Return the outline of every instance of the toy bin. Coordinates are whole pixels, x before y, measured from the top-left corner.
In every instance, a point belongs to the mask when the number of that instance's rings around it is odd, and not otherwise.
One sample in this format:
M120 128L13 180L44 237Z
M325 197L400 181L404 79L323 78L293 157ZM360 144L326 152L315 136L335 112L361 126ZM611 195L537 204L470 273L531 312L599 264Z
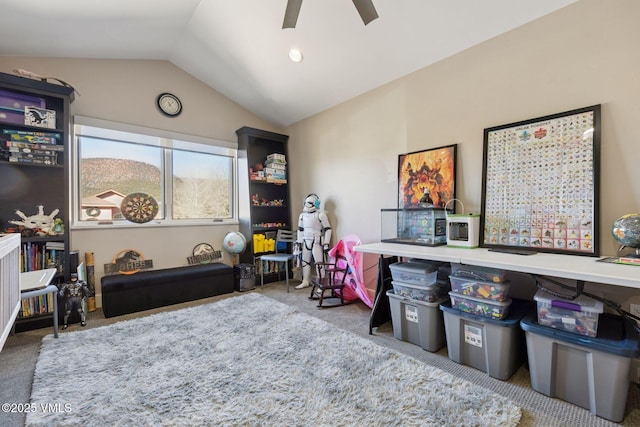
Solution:
M484 299L488 299L496 301L503 301L507 300L510 287L510 281L500 282L493 282L460 276L454 274L449 276L452 291L461 295Z
M430 303L421 301L413 300L396 295L391 289L386 294L389 298L394 336L397 339L421 346L425 350L432 352L436 352L445 346L445 335L444 330L443 315L439 308L440 303L445 300Z
M537 303L538 319L538 324L564 330L586 336L593 337L597 335L599 317L603 310L603 303L592 298L582 295L572 300L555 297L543 290L539 290L534 297Z
M449 358L457 363L463 364L485 372L491 377L501 380L508 380L522 364L526 355L524 333L520 327L520 322L523 317L534 310L534 305L531 301L513 300L509 316L503 320L495 320L484 317L462 312L452 307L448 301L440 305L440 309L444 314L445 333Z
M424 287L433 285L437 280L438 272L438 268L433 265L425 263L409 262L399 262L388 265L391 271L392 279L395 281Z
M452 307L463 312L473 314L492 319L501 320L507 317L512 301L509 297L506 301L496 301L468 296L463 295L450 291L449 294Z
M452 274L458 277L466 277L486 281L497 283L502 282L506 280L506 271L501 269L456 263L451 262L451 268Z
M600 316L600 326L597 337L586 337L559 329L555 329L539 325L533 313L521 320L521 327L525 332L531 383L533 389L550 397L556 397L587 409L594 415L616 422L623 421L628 394L630 372L633 359L640 356L640 347L638 333L634 328L632 322L616 315L606 313Z
M419 286L401 282L392 281L393 290L396 296L422 301L427 302L433 302L441 300L442 298L446 296L446 285L440 282L437 282L429 286Z

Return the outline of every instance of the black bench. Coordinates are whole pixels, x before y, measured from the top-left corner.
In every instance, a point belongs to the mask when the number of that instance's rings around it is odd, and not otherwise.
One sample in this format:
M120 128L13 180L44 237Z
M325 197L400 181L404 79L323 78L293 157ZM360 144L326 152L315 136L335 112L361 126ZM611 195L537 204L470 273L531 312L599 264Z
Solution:
M139 272L131 275L117 275L105 276L101 278L103 311L106 318L180 303L234 292L234 275L233 268L225 264L219 263L211 263Z

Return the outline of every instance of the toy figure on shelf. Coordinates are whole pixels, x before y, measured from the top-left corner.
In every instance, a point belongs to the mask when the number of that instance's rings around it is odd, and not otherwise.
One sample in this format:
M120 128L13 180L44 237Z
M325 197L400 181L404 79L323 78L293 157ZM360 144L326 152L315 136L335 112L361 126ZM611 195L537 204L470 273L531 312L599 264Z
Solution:
M22 221L9 220L9 223L23 227L22 234L26 237L38 236L55 235L57 231L54 231L54 217L59 213L59 209L56 209L48 215L44 215L44 207L40 204L38 207L38 214L32 215L28 217L20 210L16 210L17 215L22 218Z
M304 202L303 212L299 215L297 237L296 245L298 245L301 255L302 277L302 281L295 289L302 289L310 286L311 272L311 258L313 257L314 262L324 262L324 253L328 250L331 239L332 231L328 218L325 212L319 210L320 204L320 200L318 196L312 193L307 196Z
M65 283L60 286L59 294L64 298L64 321L62 329L67 329L69 317L75 309L79 315L81 326L86 326L86 317L84 309L84 303L87 296L89 296L89 288L85 281L78 281L77 274L72 274L70 283Z

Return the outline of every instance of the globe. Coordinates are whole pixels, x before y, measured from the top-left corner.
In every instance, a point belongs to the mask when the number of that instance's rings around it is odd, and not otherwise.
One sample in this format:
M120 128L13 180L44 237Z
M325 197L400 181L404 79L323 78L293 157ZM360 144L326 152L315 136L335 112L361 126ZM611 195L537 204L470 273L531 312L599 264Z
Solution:
M246 248L246 239L241 233L233 231L226 234L223 240L223 247L228 253L233 254L239 254L243 253Z
M640 248L640 214L628 214L617 219L612 226L612 234L615 240L620 243L624 247L628 247L638 249Z

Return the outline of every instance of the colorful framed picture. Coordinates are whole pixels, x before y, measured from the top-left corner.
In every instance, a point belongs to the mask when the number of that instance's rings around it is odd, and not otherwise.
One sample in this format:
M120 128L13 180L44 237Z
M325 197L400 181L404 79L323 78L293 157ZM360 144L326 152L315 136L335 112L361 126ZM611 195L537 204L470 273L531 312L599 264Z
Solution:
M455 189L457 144L456 144L399 155L398 168L398 209L418 208L427 205L444 208L447 202L455 198ZM447 208L453 211L455 203L451 203Z
M484 136L483 183L480 246L497 250L513 248L532 251L594 256L599 256L599 165L601 128L600 123L600 104L575 110L485 129Z

